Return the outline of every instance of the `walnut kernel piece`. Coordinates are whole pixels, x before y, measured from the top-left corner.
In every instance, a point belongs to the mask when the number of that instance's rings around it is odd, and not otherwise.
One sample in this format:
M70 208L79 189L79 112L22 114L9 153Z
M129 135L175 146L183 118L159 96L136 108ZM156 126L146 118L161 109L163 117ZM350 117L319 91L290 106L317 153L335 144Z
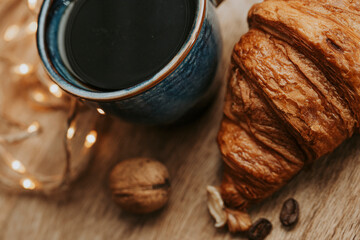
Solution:
M242 232L244 232L251 228L252 223L251 219L248 213L230 209L227 208L226 210L227 214L227 222L228 228L231 233Z
M232 209L226 208L218 188L211 186L207 186L208 198L208 208L210 213L216 222L214 226L219 228L225 226L227 223L229 231L233 233L238 232L245 232L251 227L252 223L250 217L248 213Z
M208 199L208 208L211 215L215 220L215 227L219 228L225 226L225 225L227 221L227 212L226 214L224 203L222 199L219 191L216 187L210 186L207 187Z

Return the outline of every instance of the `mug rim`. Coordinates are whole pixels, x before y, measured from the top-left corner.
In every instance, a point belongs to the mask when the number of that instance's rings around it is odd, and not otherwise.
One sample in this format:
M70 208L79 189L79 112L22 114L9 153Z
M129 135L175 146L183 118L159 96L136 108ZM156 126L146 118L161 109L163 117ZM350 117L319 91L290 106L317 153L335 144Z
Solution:
M62 89L67 92L83 99L99 101L108 101L119 100L129 98L142 93L157 85L165 79L180 65L190 52L199 36L206 14L206 4L207 0L197 0L198 4L197 10L195 16L194 26L190 32L189 36L181 48L168 64L166 64L163 68L150 78L134 86L119 90L102 92L89 89L84 89L76 86L65 79L55 68L48 54L45 42L46 37L45 36L46 21L50 7L54 0L44 0L38 19L37 44L39 53L42 63L51 79Z

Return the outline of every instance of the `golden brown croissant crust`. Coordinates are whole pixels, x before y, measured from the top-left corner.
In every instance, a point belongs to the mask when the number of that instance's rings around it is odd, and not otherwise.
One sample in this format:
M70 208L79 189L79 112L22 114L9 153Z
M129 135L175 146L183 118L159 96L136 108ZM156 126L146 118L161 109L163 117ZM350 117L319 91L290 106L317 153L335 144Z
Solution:
M360 100L360 1L346 0L269 0L253 6L248 15L250 30L242 37L233 50L230 76L224 110L224 116L218 136L218 142L225 164L225 170L220 192L227 207L240 210L245 209L252 203L266 198L284 185L308 163L332 151L347 138L349 138L359 126Z

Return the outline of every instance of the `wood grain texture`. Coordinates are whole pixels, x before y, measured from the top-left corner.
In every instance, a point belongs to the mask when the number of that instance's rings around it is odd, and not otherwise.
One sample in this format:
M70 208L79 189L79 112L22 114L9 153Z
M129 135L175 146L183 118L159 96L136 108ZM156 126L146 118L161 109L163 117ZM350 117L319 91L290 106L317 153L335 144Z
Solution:
M75 184L64 200L29 196L22 196L0 193L0 239L109 239L243 239L243 235L231 235L224 229L214 229L213 221L208 213L206 205L206 185L219 185L221 178L222 164L215 140L222 115L224 84L221 92L212 106L206 113L194 122L180 126L154 128L134 125L115 119L107 118L100 136L92 163L89 168ZM355 136L343 144L331 154L319 160L313 165L305 169L286 186L272 197L252 209L251 214L253 220L262 217L268 218L273 224L273 230L267 239L279 240L284 239L317 239L321 240L334 239L360 239L360 136ZM137 216L124 213L112 203L108 188L108 173L117 162L127 158L143 156L160 159L168 167L172 180L172 194L168 205L161 211L145 216ZM227 70L233 45L247 30L246 15L249 8L256 1L246 0L226 0L217 10L221 24L224 46L223 57L218 75L225 84ZM295 228L289 231L281 227L279 216L282 203L289 197L294 197L300 204L300 219ZM44 145L49 146L57 139L52 138Z

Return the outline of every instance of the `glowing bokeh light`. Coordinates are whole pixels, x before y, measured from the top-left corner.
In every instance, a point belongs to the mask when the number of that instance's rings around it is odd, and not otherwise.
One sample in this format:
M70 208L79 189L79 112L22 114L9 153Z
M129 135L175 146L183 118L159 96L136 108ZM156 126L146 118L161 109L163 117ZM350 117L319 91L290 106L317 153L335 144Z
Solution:
M30 23L29 24L27 28L27 32L30 34L32 34L36 32L37 30L37 28L38 26L36 21L34 21Z
M91 148L95 143L97 139L97 132L95 130L91 130L93 131L90 131L88 135L86 136L84 146L87 148Z
M63 95L62 94L61 90L58 85L54 84L51 84L49 88L49 91L55 96L59 98Z
M13 162L12 160L11 167L14 171L21 173L24 173L25 172L25 168L23 164L19 161L18 160L14 160Z
M102 115L105 115L106 114L104 110L100 108L97 108L98 113Z
M75 133L75 127L71 126L70 128L69 126L67 133L67 137L68 139L72 139L74 137Z
M24 189L31 190L35 189L36 185L35 184L32 180L28 178L23 178L25 179L22 179L20 183L21 183L21 184Z
M38 131L39 127L40 127L38 122L35 122L31 124L27 129L27 130L29 133L33 133L37 131Z
M17 25L12 25L8 27L5 32L4 36L4 40L6 41L10 41L16 38L20 30L19 26Z

